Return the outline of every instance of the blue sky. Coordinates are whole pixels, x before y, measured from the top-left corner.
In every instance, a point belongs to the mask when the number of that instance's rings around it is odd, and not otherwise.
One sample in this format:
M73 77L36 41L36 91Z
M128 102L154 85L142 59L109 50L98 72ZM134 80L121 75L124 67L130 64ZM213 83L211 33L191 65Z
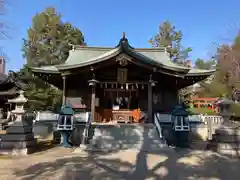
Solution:
M7 70L17 70L21 68L25 61L22 57L21 46L22 48L22 38L26 37L27 33L27 29L31 26L31 19L37 12L41 12L45 7L52 6L56 7L57 11L61 13L64 21L70 22L82 31L89 46L115 46L121 37L124 30L130 42L133 47L150 47L148 40L157 33L159 24L165 20L168 20L175 25L177 29L182 30L184 35L183 40L183 45L192 47L193 51L190 55L190 59L195 59L198 57L205 58L210 57L216 46L214 42L219 43L230 39L240 26L240 13L239 9L240 5L240 0L203 0L199 1L181 0L164 1L160 0L68 0L16 0L14 1L8 0L7 14L4 20L9 27L9 35L11 39L0 41L0 45L3 49L4 53L8 56L7 66Z

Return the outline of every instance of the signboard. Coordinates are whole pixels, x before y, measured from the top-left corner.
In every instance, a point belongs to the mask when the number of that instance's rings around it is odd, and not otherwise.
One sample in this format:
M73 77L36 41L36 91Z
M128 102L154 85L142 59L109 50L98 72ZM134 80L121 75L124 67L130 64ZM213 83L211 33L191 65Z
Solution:
M74 120L78 122L87 122L90 114L89 112L76 112L74 115Z

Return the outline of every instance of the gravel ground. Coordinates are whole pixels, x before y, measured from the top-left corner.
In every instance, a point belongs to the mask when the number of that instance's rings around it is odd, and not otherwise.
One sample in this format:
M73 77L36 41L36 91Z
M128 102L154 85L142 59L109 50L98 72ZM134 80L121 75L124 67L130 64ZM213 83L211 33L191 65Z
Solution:
M240 160L236 158L232 158L207 151L176 150L172 149L163 149L156 153L148 153L135 150L130 150L107 153L94 153L88 154L83 152L81 153L74 153L72 149L54 148L46 151L19 158L6 158L0 157L1 164L0 167L0 180L73 180L153 180L161 179L168 180L240 180Z

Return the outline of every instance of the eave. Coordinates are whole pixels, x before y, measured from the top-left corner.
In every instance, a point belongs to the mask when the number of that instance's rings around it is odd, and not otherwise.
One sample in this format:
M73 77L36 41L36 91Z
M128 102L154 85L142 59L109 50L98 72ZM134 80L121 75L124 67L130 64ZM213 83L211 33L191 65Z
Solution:
M59 71L56 67L57 66L46 66L42 67L31 67L32 72L42 74L40 73L47 74L57 74L55 75L59 74L60 76L61 73Z
M207 70L197 69L192 69L185 75L188 76L210 76L214 73L217 71L215 69L211 70Z
M15 95L20 93L20 89L19 91L8 91L0 92L0 96L6 96L11 95Z
M205 80L212 75L215 71L216 70L202 70L202 72L200 73L189 73L181 79L179 79L179 84L181 88L187 87Z

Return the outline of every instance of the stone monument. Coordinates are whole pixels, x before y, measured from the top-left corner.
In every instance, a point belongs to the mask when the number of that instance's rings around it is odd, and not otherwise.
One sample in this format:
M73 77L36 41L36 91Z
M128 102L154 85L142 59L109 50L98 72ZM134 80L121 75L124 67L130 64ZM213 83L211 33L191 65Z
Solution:
M15 109L11 111L11 112L14 117L14 121L11 122L7 125L6 134L1 138L0 147L1 152L4 152L8 154L15 155L26 155L33 152L34 148L36 144L36 140L34 139L34 135L32 129L33 120L27 116L26 111L24 108L25 103L29 101L25 98L23 94L25 92L21 91L20 91L19 95L20 94L17 98L13 99L7 101L13 103L17 104L16 105Z
M234 101L226 99L221 99L216 103L220 109L219 116L220 114L223 118L223 122L220 127L221 128L216 129L215 133L213 136L213 146L215 150L223 154L231 155L239 157L240 153L240 145L239 147L240 141L240 127L239 123L230 120L231 116L234 115L231 110L231 105L235 103Z

